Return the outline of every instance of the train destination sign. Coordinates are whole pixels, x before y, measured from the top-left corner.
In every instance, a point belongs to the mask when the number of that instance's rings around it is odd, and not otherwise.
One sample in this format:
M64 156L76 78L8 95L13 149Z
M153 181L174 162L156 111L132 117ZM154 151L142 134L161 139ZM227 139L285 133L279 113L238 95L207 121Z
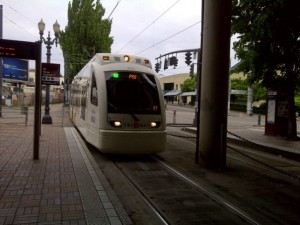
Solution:
M42 63L42 85L60 85L60 64Z
M35 49L36 51L36 43L30 42L20 41L10 40L0 39L0 57L18 58L23 59L28 59L35 60L36 58L36 54Z

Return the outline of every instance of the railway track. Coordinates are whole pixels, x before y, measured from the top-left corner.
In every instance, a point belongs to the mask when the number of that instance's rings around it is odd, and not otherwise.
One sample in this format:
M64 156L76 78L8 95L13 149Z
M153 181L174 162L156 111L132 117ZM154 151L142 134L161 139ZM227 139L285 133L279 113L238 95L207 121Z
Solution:
M179 167L180 161L167 152L161 155L170 163L179 170L193 179L205 185L210 185L210 189L218 193L230 202L238 206L245 212L251 215L254 219L262 224L294 224L299 218L297 208L297 202L300 198L299 187L299 183L300 165L298 161L290 160L281 156L269 154L268 151L257 150L251 145L243 146L239 144L229 143L227 147L227 166L226 170L219 174L213 171L207 171L198 166L192 164L192 163ZM169 128L169 149L172 150L174 155L185 154L185 161L194 162L195 148L196 144L192 134ZM176 147L181 142L185 142L185 152Z
M114 163L121 173L147 205L148 205L161 222L163 224L210 224L221 223L227 220L227 224L260 224L237 207L233 205L215 193L191 180L191 179L177 171L165 162L153 155L150 157L143 156L141 160L135 161L127 160L113 159ZM217 217L215 212L219 212Z
M194 139L189 134L186 139L182 132L174 132L174 135L169 137L168 148L166 152L153 156L142 155L136 156L121 155L117 156L111 155L104 155L95 150L91 151L100 168L108 179L134 224L214 224L218 223L227 224L292 224L300 218L296 212L299 199L299 180L295 177L299 172L299 166L296 161L294 165L278 157L271 159L265 158L260 154L253 154L250 150L232 145L228 146L227 156L228 160L228 170L222 173L207 171L195 164L193 159L195 143ZM231 147L238 148L243 154L229 148ZM277 171L282 166L284 173ZM293 171L288 168L292 166L297 169ZM286 171L293 175L287 176ZM266 166L256 160L261 160ZM278 168L273 171L270 167Z

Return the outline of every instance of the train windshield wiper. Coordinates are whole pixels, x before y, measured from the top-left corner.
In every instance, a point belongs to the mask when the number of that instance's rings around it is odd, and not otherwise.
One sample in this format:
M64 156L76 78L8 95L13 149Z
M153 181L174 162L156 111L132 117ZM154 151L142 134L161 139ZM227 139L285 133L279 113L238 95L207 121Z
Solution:
M138 122L139 120L139 119L135 114L131 114L131 117L135 120L133 121Z
M116 106L110 102L108 102L109 107L113 108L113 109L116 113L118 110Z
M157 88L156 84L151 81L146 74L142 73L142 76L152 88L156 89Z

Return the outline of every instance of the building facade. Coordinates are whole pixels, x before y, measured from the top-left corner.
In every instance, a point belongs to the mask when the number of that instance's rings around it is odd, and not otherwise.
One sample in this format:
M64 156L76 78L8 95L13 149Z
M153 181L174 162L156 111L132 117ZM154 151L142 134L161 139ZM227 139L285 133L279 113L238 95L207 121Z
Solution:
M170 102L173 104L194 104L195 100L195 92L189 92L183 93L182 90L183 84L185 80L190 79L190 77L189 73L181 73L183 74L178 74L166 76L162 76L159 78L161 86L164 92L164 96L166 103Z

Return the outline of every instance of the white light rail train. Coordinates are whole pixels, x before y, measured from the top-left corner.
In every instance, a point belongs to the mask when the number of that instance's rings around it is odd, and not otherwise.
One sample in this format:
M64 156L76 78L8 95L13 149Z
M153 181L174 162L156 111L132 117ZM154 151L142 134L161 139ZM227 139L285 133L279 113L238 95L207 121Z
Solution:
M88 142L104 153L131 154L143 154L160 152L165 149L166 139L166 126L165 109L162 91L156 73L152 68L150 60L142 57L128 55L105 53L98 53L92 58L74 78L71 85L70 102L70 117L74 124L86 140Z

